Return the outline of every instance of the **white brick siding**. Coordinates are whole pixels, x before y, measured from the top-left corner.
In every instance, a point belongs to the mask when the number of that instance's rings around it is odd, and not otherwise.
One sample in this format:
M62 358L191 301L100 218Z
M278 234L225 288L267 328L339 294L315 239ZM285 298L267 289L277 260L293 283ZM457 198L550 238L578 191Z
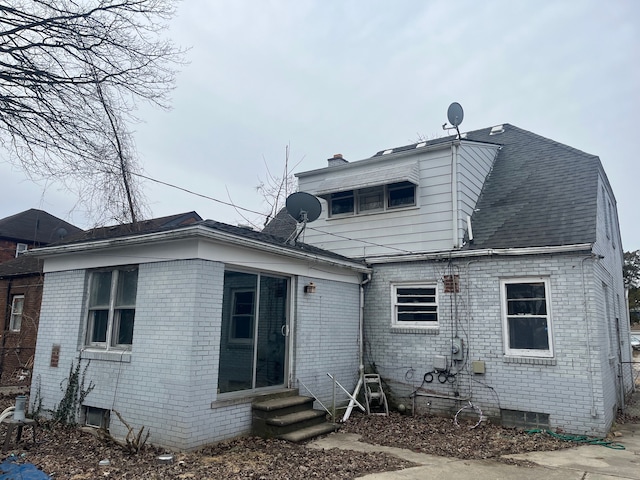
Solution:
M88 363L87 382L91 381L96 385L83 404L93 407L118 411L136 431L143 426L151 432L150 443L184 450L251 432L251 397L218 400L217 393L224 264L205 260L179 260L140 264L132 352L121 355L82 351L86 318L85 295L88 274L83 269L46 274L31 399L39 391L45 409L53 409L63 396L59 385L68 377L70 364L82 356L82 368ZM299 314L293 314L295 341L293 375L303 379L327 406L331 401L331 382L325 373L332 372L345 387L352 389L357 378L358 356L358 285L307 277L296 282L295 301ZM109 429L115 437L124 437L128 432L113 413ZM54 344L61 345L59 367L49 367L51 349ZM302 287L311 281L317 285L316 294L305 294Z
M382 375L396 401L411 405L410 393L421 385L424 374L432 370L434 354L450 356L451 337L459 336L465 341L465 360L454 364L453 371L460 369L455 382L442 384L436 380L421 386L434 394L472 398L488 416L499 417L501 408L550 414L550 426L574 433L603 435L607 432L612 422L611 412L616 408L615 392L611 395L609 364L603 357L603 332L597 306L602 303L602 297L594 287L593 271L598 269L598 260L588 255L559 254L515 257L486 257L448 262L419 262L379 265L375 267L372 281L365 290L365 350L368 354L365 360ZM504 355L500 279L539 276L549 278L554 349L554 359L509 358ZM401 281L437 281L439 290L439 329L435 335L422 332L400 333L391 329L391 283ZM451 413L464 404L462 400L441 399L434 397L417 397L418 410ZM460 274L460 294L444 293L442 278L448 274ZM471 363L475 360L485 361L486 374L471 374ZM587 294L586 306L583 300L585 290Z

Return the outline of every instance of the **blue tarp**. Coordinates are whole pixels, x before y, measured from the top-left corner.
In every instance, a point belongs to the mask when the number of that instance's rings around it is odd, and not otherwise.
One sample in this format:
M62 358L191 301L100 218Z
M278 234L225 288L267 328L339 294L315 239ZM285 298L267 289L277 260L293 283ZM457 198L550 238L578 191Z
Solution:
M15 463L18 457L10 456L0 464L0 480L51 480L51 478L43 472L35 467L35 465L28 463Z

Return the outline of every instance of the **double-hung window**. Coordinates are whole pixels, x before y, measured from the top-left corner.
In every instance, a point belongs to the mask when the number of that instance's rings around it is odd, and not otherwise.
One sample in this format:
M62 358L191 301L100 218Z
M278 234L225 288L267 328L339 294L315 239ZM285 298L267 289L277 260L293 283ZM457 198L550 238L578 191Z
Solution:
M505 280L501 281L504 337L506 354L512 356L553 357L552 322L550 311L549 282L547 278L537 278L535 279L521 279Z
M20 331L21 327L23 313L24 301L24 295L15 295L12 300L11 309L10 325L9 327L10 331Z
M102 347L106 349L115 348L127 349L132 345L138 277L138 267L121 267L116 269L95 271L91 273L88 306L88 319L86 343L92 346Z
M420 328L438 327L438 307L437 284L398 284L392 286L392 300L394 309L393 316L393 327Z

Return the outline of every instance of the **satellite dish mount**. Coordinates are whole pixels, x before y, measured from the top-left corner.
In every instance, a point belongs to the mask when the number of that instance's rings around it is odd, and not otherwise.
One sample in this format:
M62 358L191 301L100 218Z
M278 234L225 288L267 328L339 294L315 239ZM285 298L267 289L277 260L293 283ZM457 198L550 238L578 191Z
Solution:
M453 101L448 108L447 115L450 126L447 125L447 123L443 124L443 130L449 130L454 129L457 131L458 139L462 138L458 127L462 123L464 116L463 107L458 103Z
M306 224L314 221L321 215L321 205L319 200L314 196L305 192L297 192L286 198L286 208L289 214L295 219L298 224L295 232L287 239L287 243L291 244L295 244L297 240L306 228Z

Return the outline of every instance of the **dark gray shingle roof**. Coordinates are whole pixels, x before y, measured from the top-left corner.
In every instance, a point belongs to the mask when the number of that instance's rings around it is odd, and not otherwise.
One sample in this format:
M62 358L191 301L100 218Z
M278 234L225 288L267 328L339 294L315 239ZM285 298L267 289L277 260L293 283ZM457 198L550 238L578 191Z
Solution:
M4 238L21 243L26 243L32 245L46 245L58 241L60 238L61 229L66 230L68 236L82 231L81 229L42 210L34 209L30 209L10 216L0 219L0 238Z
M503 133L490 135L491 128L468 132L466 138L474 141L495 143L502 145L491 171L486 180L472 218L473 240L468 249L556 246L595 242L598 187L598 174L601 167L600 158L505 123Z

